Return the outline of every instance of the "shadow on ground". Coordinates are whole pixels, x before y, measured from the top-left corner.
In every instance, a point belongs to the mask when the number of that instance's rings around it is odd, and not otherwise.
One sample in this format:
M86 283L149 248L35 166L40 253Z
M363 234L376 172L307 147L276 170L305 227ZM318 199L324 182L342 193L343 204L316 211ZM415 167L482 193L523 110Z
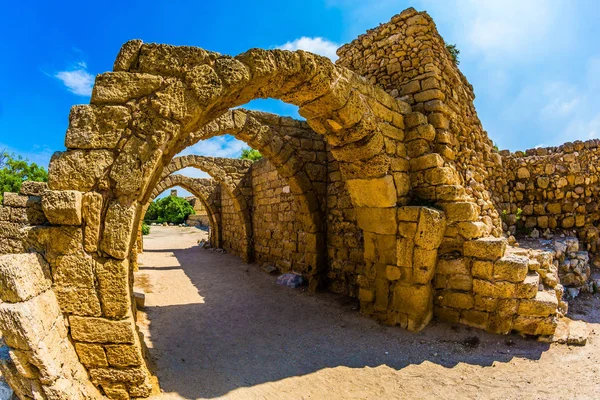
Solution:
M308 374L326 368L342 366L357 368L385 365L398 370L412 364L420 364L426 360L447 367L462 363L490 366L495 362L507 362L516 356L537 360L550 345L514 336L499 336L462 326L432 322L422 333L412 333L402 329L386 327L360 315L354 300L328 293L309 295L301 289L291 289L277 285L274 277L265 274L255 265L245 265L235 256L212 252L196 246L188 249L150 250L173 253L181 267L163 267L167 270L181 268L204 299L205 303L146 308L150 324L150 333L153 346L149 353L156 365L162 391L175 392L186 398L217 397L236 389ZM151 270L152 266L142 266L140 270Z

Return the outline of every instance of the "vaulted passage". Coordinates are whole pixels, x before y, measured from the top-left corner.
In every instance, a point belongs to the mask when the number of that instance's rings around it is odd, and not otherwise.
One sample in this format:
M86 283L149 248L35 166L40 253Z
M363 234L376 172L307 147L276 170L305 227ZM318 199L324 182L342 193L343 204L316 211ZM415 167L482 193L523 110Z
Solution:
M303 51L253 49L233 57L198 48L128 41L120 50L112 70L96 77L90 104L72 107L65 139L66 151L54 153L50 164L48 185L24 185L21 193L5 195L0 220L0 260L0 326L9 356L0 366L22 397L68 399L148 397L156 387L136 325L137 309L131 288L138 255L138 232L149 202L169 187L182 186L203 201L211 221L211 245L226 248L245 262L272 263L280 270L302 273L311 293L323 288L355 299L362 314L388 325L421 332L434 318L499 334L517 333L553 340L560 319L567 311L562 282L584 284L590 274L565 271L559 275L557 265L566 265L565 253L509 246L502 229L516 230L518 209L526 213L526 227L575 227L588 249L595 252L598 242L597 190L593 169L580 167L597 149L597 143L568 145L545 151L541 160L498 153L479 122L473 103L473 88L459 71L429 15L409 9L339 49L337 62ZM260 151L266 159L258 162L177 155L208 138L230 134ZM296 106L304 121L236 108L258 98L274 98ZM556 202L535 206L524 199L549 197L548 186L556 199L582 199L582 204ZM209 173L213 179L193 179L176 173L190 166ZM373 346L352 335L353 344L340 346L345 352ZM196 313L219 304L208 291ZM256 291L251 285L234 289ZM216 272L209 266L199 274ZM265 382L278 374L266 374Z

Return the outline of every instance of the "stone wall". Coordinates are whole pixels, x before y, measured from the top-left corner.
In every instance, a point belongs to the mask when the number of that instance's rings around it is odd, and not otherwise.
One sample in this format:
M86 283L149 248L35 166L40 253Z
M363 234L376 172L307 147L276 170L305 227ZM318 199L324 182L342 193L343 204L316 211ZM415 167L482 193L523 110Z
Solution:
M243 227L244 222L240 213L236 208L231 195L228 190L221 188L220 192L221 220L221 231L222 247L231 253L238 256L242 257L246 252L248 240L242 227Z
M289 185L278 173L274 166L265 159L253 163L251 168L253 196L252 218L253 228L253 240L255 260L262 264L272 264L281 272L287 272L291 270L306 274L308 265L315 265L316 254L307 248L307 241L315 236L309 232L305 232L302 220L308 216L302 216Z
M3 198L3 205L0 205L0 254L25 252L27 249L27 242L29 234L29 230L27 227L44 224L47 220L42 210L41 197L42 193L47 189L47 184L39 182L30 182L28 181L23 183L20 193L4 193Z
M349 68L367 78L372 84L382 87L393 96L410 104L413 111L422 112L436 131L420 132L417 140L407 136L407 150L411 159L418 154L434 153L441 156L440 168L429 178L433 181L443 181L463 186L470 200L474 201L480 209L480 220L486 223L496 237L501 234L501 225L498 213L492 201L489 189L486 185L490 173L494 173L501 157L493 149L493 144L481 126L473 102L475 95L471 86L452 60L443 39L438 33L434 22L426 12L418 12L410 8L383 24L338 49L338 64ZM421 191L412 189L413 198L420 200L432 198L426 189Z
M502 152L502 167L495 176L495 197L501 211L505 230L511 233L530 234L535 228L540 235L562 230L574 231L585 246L585 250L596 253L600 250L599 243L598 225L600 221L600 212L598 202L600 198L599 166L600 158L600 141L596 139L582 142L567 143L557 147L531 149L524 152L511 153L507 151Z

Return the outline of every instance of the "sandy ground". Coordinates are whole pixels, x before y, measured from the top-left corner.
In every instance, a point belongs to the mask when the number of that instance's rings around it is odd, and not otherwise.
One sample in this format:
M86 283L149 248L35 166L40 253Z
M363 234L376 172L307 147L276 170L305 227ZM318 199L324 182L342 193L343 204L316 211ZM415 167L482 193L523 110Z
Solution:
M464 399L600 399L600 297L591 295L581 296L571 307L572 318L587 320L591 331L587 346L581 347L542 343L515 336L499 336L462 326L434 322L421 333L411 333L402 329L383 326L359 314L355 301L328 293L309 295L304 289L291 289L275 284L275 278L264 273L255 265L244 265L237 257L201 249L196 243L207 234L195 228L153 227L151 234L145 238L145 252L140 258L140 270L136 276L136 284L146 292L146 308L138 317L163 393L155 399L415 399L429 398Z

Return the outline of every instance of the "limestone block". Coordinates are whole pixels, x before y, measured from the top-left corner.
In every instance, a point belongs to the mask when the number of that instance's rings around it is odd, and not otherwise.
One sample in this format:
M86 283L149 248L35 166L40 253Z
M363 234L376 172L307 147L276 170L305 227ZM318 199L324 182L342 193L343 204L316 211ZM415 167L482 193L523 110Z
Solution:
M451 167L439 167L435 168L427 169L423 171L423 175L425 182L431 185L437 186L438 185L456 185L460 183L460 180L457 174L455 169Z
M517 171L517 177L520 179L527 179L530 177L530 173L528 169L525 167L519 167Z
M471 293L467 293L444 290L436 293L436 304L443 307L449 307L457 309L462 309L466 310L474 308L474 298Z
M415 316L424 316L431 312L433 307L433 291L430 285L415 285L407 286L399 283L394 286L393 292L392 307L395 311L397 311Z
M541 317L523 316L519 315L514 319L513 329L520 333L530 335L551 335L555 332L558 320L555 316L545 317Z
M7 207L26 207L28 203L29 199L29 197L15 193L7 192L5 192L3 196L3 205Z
M396 234L397 230L396 215L396 208L356 208L356 215L358 224L360 228L367 232L370 232L382 234Z
M96 274L98 282L100 297L102 304L103 316L111 318L121 318L125 316L130 308L129 277L128 279L129 267L127 260L101 259L96 263Z
M558 301L554 291L538 291L534 299L524 299L520 301L518 311L519 315L544 317L557 314Z
M479 295L475 295L474 297L475 303L474 308L481 311L492 312L496 310L498 303L498 299L490 297L487 297Z
M507 241L503 238L488 237L486 238L482 238L475 240L464 242L464 256L494 261L503 256L506 248Z
M22 184L20 191L20 194L28 196L41 196L48 188L47 182L24 181Z
M112 151L104 150L73 150L65 152L56 152L52 157L49 168L49 174L48 185L51 190L77 190L83 192L88 192L101 180L106 177L107 170L113 163L114 159L114 155Z
M348 191L349 191L352 201L355 207L391 207L396 205L397 196L393 178L390 174L382 178L366 179L351 179L347 180Z
M471 221L463 221L458 224L458 230L460 235L466 239L470 240L478 238L483 236L489 233L489 229L485 223L478 221L475 222Z
M0 221L9 221L11 217L11 208L9 207L4 206L0 206Z
M404 121L407 127L415 127L420 125L424 125L428 123L427 117L423 114L418 112L412 112L405 116L405 120Z
M119 106L109 106L77 105L72 107L69 119L70 123L66 135L65 144L68 149L111 149L115 148L118 142L123 135L131 133L127 128L130 118L129 110L125 107Z
M63 191L46 191L42 199L42 207L47 219L51 224L58 225L81 225L82 221L82 217L81 213L82 209L82 193L77 191L69 190L65 190Z
M57 287L56 287L54 290L62 311L65 313L82 316L101 316L101 311L100 302L97 294L94 288Z
M530 299L535 297L538 291L540 280L540 275L536 272L530 272L522 283L517 284L517 290L516 297L522 299Z
M508 282L492 282L484 280L478 279L473 279L473 292L482 296L500 298L514 298L516 293L516 285L512 283Z
M135 39L136 40L131 40L125 43L121 48L113 66L113 71L127 71L137 62L140 50L143 44L141 40Z
M413 261L414 241L410 239L404 238L399 238L397 241L396 251L397 249L397 266L404 267L412 269L413 265Z
M9 254L0 256L0 299L5 302L15 303L27 300L49 289L52 283L48 265L40 254L33 253L26 254Z
M107 356L103 347L99 344L79 343L75 343L75 348L81 362L83 364L86 366L100 367L104 367L108 366Z
M101 245L101 249L108 254L119 259L124 259L128 256L130 248L132 236L134 232L135 215L137 207L137 202L127 206L122 204L117 201L113 201L109 206L105 217L104 230Z
M163 82L162 77L154 75L139 73L115 72L108 72L97 76L92 93L91 104L103 104L107 103L118 104L122 104L131 99L146 96L160 88Z
M462 257L460 258L439 258L437 262L437 268L436 273L446 275L452 275L459 274L468 275L470 274L468 262Z
M481 311L473 310L463 310L461 314L459 322L462 324L480 329L485 329L487 326L489 314L485 312Z
M448 276L447 287L448 289L468 291L472 291L472 287L473 279L470 275L452 275Z
M414 97L416 102L424 102L435 99L443 100L445 99L445 95L444 94L441 90L437 89L429 89L415 94Z
M90 317L70 316L69 321L72 338L77 341L96 343L117 343L134 344L134 332L133 323L129 320L115 321L102 318Z
M422 207L419 214L416 233L414 239L416 245L428 250L436 249L439 247L442 241L446 227L446 221L444 213L438 210L428 207Z
M432 168L442 167L444 165L444 161L440 155L436 153L431 153L416 158L409 161L411 171L418 171L427 169Z
M435 316L441 321L452 323L458 323L460 316L460 310L451 308L439 307L435 307L434 312Z
M85 223L84 232L84 247L86 251L92 253L97 251L100 231L101 215L102 212L103 198L100 193L93 192L89 192L83 195L82 204L82 217Z
M405 141L408 142L417 139L422 139L431 143L435 138L436 133L434 127L431 125L427 124L425 125L420 125L414 128L407 131Z
M513 322L512 318L507 318L503 316L499 315L495 313L491 313L488 318L486 330L493 333L502 334L507 334L511 332L513 328Z
M501 258L494 263L494 270L493 279L496 280L507 281L517 283L521 282L527 277L529 260L526 256L509 255Z
M136 366L141 366L142 358L138 347L133 345L126 345L120 344L118 345L107 345L105 346L108 362L111 367L116 367L120 368Z
M450 128L450 123L448 119L444 114L435 112L428 115L428 120L429 122L434 128L439 129L444 129L446 130Z
M391 280L389 281L399 280L401 276L401 270L399 267L392 265L387 265L386 268L385 272L386 271L385 275L386 279Z
M369 303L374 301L375 297L375 293L373 290L364 288L360 288L359 290L358 297L361 302L364 302Z
M473 277L480 278L487 280L493 280L494 263L491 261L473 260L472 265L472 273Z
M103 384L102 387L107 398L114 400L129 400L130 396L125 384ZM142 397L147 397L146 395Z
M144 368L138 367L136 368L119 369L113 368L92 368L88 369L92 383L104 385L106 383L121 383L136 384L143 383L149 372Z
M17 303L0 303L0 330L3 334L5 343L12 348L20 350L30 350L37 349L43 336L53 328L58 322L62 325L62 321L56 321L62 317L54 292L50 290L48 290L39 295L23 302Z
M475 203L469 202L454 202L450 203L442 203L441 205L446 215L447 222L449 223L464 221L476 221L479 216L479 207Z

